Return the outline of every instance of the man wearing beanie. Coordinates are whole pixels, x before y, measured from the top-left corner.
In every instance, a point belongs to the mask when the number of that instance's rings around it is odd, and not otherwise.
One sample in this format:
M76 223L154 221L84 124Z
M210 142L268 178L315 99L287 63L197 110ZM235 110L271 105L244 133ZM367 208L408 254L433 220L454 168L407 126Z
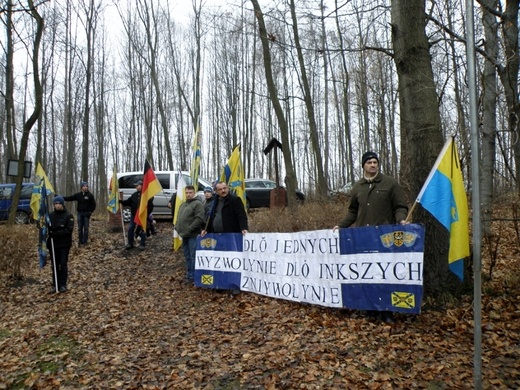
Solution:
M80 184L81 191L77 193L70 196L65 196L64 199L66 201L77 201L78 228L79 246L87 244L88 240L89 230L89 226L90 218L96 207L96 202L93 194L89 191L87 182L83 181Z
M362 155L362 161L363 177L352 186L351 199L346 216L333 228L334 231L340 228L346 228L352 226L374 226L399 223L404 224L407 216L408 206L401 187L395 179L389 176L382 174L379 170L379 160L378 156L375 152L369 151ZM393 317L391 312L381 312L383 320L388 323L393 323Z
M68 268L68 260L70 248L72 244L72 236L74 225L74 216L66 210L64 203L64 198L57 195L54 199L54 211L50 213L49 218L50 222L48 228L49 233L47 243L52 261L53 275L53 284L55 287L52 292L64 292L67 290Z
M204 196L205 198L203 203L205 212L205 216L206 220L207 220L211 213L211 210L214 204L214 202L213 204L215 198L213 190L211 187L205 187L204 190Z

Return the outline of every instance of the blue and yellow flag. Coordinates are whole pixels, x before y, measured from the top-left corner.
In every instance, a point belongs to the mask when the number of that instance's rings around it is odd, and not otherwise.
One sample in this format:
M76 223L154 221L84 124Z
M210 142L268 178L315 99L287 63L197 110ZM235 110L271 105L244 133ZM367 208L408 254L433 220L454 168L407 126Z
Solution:
M33 191L31 196L30 205L32 212L33 218L37 218L39 215L39 211L41 203L41 193L42 183L45 183L45 190L44 194L47 196L55 193L53 187L43 169L40 163L38 162L35 174Z
M469 256L468 206L457 148L451 136L445 144L417 198L418 202L438 220L450 233L449 262L449 269L463 281L463 259Z
M117 175L117 170L115 166L114 168L113 175L111 181L109 190L110 190L107 207L107 210L115 214L118 212L119 208L119 189Z
M190 171L191 183L195 188L196 193L198 190L198 180L200 172L201 150L202 135L200 130L200 126L198 123L197 126L192 145L192 158Z
M226 183L231 191L242 200L245 208L246 206L246 199L244 178L244 174L241 161L240 144L234 148L234 149L227 163L223 169L220 181Z
M38 247L39 259L39 263L40 269L46 265L47 255L47 244L46 242L48 234L48 227L50 223L49 214L48 199L46 193L47 191L45 181L46 180L42 179L40 189L40 203L38 213L39 214L34 216L38 218L39 234L39 243Z

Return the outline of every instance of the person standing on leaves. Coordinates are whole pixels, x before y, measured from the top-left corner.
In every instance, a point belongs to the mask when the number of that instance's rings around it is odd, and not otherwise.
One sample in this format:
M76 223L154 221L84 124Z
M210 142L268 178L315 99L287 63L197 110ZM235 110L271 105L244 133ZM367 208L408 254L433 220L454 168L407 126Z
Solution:
M358 227L365 226L375 226L389 224L405 224L408 210L408 206L401 187L395 179L380 172L379 161L378 155L375 152L369 151L362 155L362 161L363 177L352 186L351 198L347 214L333 229L333 232L340 228L347 228L354 225ZM382 311L381 316L382 320L388 323L394 323L393 312ZM373 317L379 313L377 312L369 311L369 315Z
M205 218L204 207L201 201L196 195L194 186L189 185L185 187L185 195L186 201L182 203L179 207L175 228L182 239L182 247L186 263L186 277L187 281L193 283L194 279L195 259L197 241L197 237L205 227Z
M49 214L49 220L47 246L49 250L53 266L53 284L55 288L51 293L59 292L67 292L68 267L68 262L69 252L72 245L72 235L74 227L74 216L66 210L63 196L56 196L54 199L54 211Z
M131 207L131 217L128 229L128 241L125 249L129 250L134 248L135 233L138 226L135 222L135 216L139 208L141 199L142 185L144 183L140 180L135 183L136 190L129 198L125 200L121 200L121 205ZM146 246L146 233L142 228L138 230L138 234L141 240L139 248L142 250L144 250ZM147 206L149 210L153 204L153 199L150 199Z
M148 238L157 233L157 231L155 227L155 222L153 217L154 203L153 205L154 197L151 197L148 203L148 215L147 220L146 235ZM137 226L137 227L134 234L135 238L139 237L141 232L142 228L141 226Z
M215 185L217 196L211 209L207 222L207 228L200 233L203 238L208 233L240 233L244 235L248 233L248 218L242 200L230 192L229 188L225 182L219 182ZM234 295L239 294L240 289L233 289L232 292Z
M88 241L90 218L96 207L96 202L93 194L89 191L87 181L80 182L81 191L72 195L62 197L66 201L77 201L78 233L79 245L86 245Z

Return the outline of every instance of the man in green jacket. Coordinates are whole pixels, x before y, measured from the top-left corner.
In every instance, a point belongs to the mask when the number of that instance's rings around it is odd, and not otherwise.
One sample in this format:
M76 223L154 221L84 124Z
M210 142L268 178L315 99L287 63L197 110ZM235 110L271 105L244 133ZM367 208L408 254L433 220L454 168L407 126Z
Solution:
M195 256L196 252L197 237L205 227L205 214L204 207L201 201L196 195L194 186L188 184L185 188L186 201L180 205L178 212L175 228L182 240L182 246L186 262L186 277L189 283L194 281Z
M354 225L358 227L367 226L375 226L389 224L404 224L407 216L408 208L402 189L396 180L389 176L382 174L379 170L379 159L375 152L370 151L363 154L362 159L363 177L352 186L351 199L346 216L332 229L335 231L340 228L346 228ZM381 312L383 320L388 323L393 323L393 317L391 312Z

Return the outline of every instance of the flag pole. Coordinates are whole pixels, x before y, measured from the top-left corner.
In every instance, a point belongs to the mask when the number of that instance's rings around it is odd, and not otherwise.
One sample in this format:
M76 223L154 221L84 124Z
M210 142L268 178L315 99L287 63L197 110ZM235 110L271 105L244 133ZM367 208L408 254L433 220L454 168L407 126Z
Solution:
M482 308L481 304L482 296L481 265L481 226L480 222L481 218L480 207L480 177L479 166L480 156L478 126L477 99L476 59L475 46L474 15L473 0L466 0L466 18L467 22L466 37L466 52L468 68L468 78L470 118L471 150L471 169L472 185L473 243L472 247L473 253L474 303L474 372L474 385L476 390L482 390L482 330L481 326L482 320Z
M56 293L60 292L59 291L58 284L58 278L56 264L55 251L54 244L54 240L52 236L51 239L52 256L53 264L53 271L55 286Z
M53 271L55 286L56 293L60 292L59 291L58 284L58 278L56 264L55 251L54 244L54 240L52 236L50 237L51 245L52 258L53 266ZM50 228L52 225L49 217L49 233L51 229Z
M124 223L123 208L121 204L120 205L120 210L121 220L123 235L124 239L124 243L126 246L127 242L125 241L127 241L125 229Z
M123 198L123 193L120 191L118 195L119 199L119 204L121 220L123 235L124 240L123 244L125 245L127 244L127 240L124 223L123 208L123 204L122 206L121 201Z
M409 223L412 215L416 207L418 202L417 203L417 199L413 204L410 210L409 211L407 216L405 220L405 223Z

